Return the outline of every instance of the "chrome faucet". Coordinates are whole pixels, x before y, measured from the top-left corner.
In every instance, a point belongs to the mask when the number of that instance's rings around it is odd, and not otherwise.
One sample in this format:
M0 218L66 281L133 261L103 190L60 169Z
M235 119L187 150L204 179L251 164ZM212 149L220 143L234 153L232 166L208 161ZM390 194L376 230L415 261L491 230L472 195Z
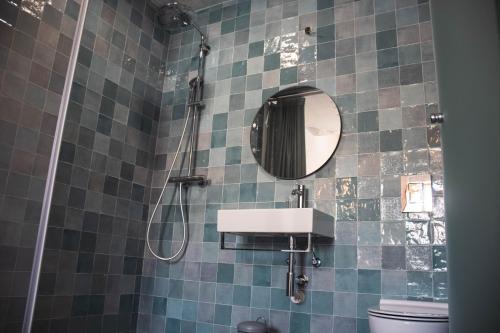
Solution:
M297 188L293 190L292 190L291 194L293 195L297 195L298 199L297 204L297 208L305 208L306 196L306 192L305 185L303 185L297 184Z

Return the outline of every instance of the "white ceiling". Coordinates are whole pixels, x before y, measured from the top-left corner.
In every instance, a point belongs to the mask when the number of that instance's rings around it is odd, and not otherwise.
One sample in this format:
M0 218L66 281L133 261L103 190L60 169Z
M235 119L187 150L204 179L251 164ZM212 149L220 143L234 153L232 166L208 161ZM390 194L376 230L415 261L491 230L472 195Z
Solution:
M190 8L194 11L200 9L212 6L223 2L222 0L182 0L178 2ZM160 7L170 2L176 1L174 0L151 0L152 3L159 7Z

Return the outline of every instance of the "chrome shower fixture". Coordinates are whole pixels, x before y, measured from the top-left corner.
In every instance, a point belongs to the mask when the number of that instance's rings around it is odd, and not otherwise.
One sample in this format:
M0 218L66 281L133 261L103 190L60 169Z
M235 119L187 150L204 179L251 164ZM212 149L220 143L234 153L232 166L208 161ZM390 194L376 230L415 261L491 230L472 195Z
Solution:
M200 41L198 56L198 65L197 76L189 81L189 96L186 105L187 113L180 139L161 191L147 224L146 237L146 243L149 250L154 257L160 260L170 262L174 262L180 259L184 253L188 242L188 233L187 217L184 216L184 207L182 199L183 188L193 185L205 186L208 182L204 175L195 175L196 151L201 110L203 109L203 97L204 71L206 56L208 55L210 48L207 44L205 35L201 31L199 27L191 20L191 16L186 12L187 8L177 2L171 2L160 8L159 12L157 16L159 22L168 28L174 25L184 27L191 26L200 33ZM181 213L183 229L183 236L181 245L171 256L165 256L160 253L155 251L151 245L150 238L150 231L153 220L161 204L166 188L169 183L173 183L178 184L179 196L179 204ZM177 177L171 174L180 152L185 134L189 135L188 146L188 160L187 175L182 175L182 169ZM191 129L188 134L188 126L191 121Z
M157 16L158 18L158 22L164 26L168 30L176 30L180 28L184 28L190 26L197 30L201 36L201 40L207 40L205 35L197 24L193 22L192 18L190 14L190 8L176 1L168 3L164 6L160 8Z

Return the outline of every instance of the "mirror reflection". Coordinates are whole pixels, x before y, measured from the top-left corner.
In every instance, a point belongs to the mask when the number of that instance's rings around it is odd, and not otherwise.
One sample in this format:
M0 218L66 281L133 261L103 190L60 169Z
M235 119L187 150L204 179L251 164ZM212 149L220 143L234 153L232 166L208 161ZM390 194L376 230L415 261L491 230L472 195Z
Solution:
M283 179L295 179L302 178L313 173L322 167L330 158L337 147L341 132L341 121L337 106L329 96L319 89L305 86L284 89L269 98L259 110L252 124L250 139L251 149L258 163L270 174Z

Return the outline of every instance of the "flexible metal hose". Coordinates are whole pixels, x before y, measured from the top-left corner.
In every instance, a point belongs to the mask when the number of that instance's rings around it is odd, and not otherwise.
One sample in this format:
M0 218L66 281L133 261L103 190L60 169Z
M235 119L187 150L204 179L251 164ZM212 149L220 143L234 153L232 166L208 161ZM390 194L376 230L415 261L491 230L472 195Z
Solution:
M151 246L149 236L151 225L156 212L160 204L165 191L172 172L174 166L181 148L183 139L186 132L187 126L189 122L190 113L192 108L188 106L188 111L186 119L177 149L172 162L163 186L162 190L149 219L147 224L146 241L149 250L153 256L160 260L165 261L171 261L177 258L182 252L186 244L187 234L187 223L184 216L182 200L182 183L179 183L179 202L181 210L181 214L183 226L183 239L180 247L175 253L175 254L169 257L163 257L158 254L154 252Z

